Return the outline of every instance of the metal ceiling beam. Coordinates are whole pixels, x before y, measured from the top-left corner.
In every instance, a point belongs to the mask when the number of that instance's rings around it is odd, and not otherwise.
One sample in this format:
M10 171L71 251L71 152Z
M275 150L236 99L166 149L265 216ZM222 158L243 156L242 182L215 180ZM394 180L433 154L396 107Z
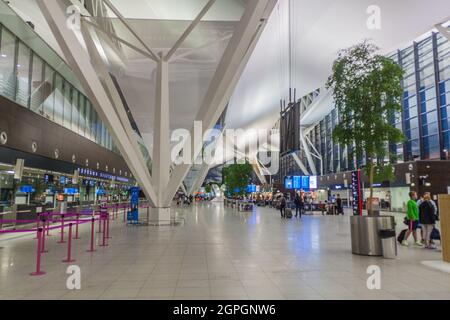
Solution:
M206 164L203 164L200 170L199 174L197 178L191 187L188 194L190 195L194 195L194 192L200 188L204 182L209 172L210 168L210 166Z
M38 1L38 4L67 60L73 71L83 86L94 107L107 127L134 176L142 188L148 199L152 203L156 196L150 181L146 178L148 169L142 166L139 158L142 154L137 154L133 148L113 105L98 76L97 72L93 66L90 57L79 41L73 29L68 28L66 22L67 18L64 9L58 1Z
M82 23L81 29L86 46L94 68L98 73L100 78L103 82L104 87L114 106L117 114L126 133L131 145L136 153L136 154L140 155L141 151L136 138L137 133L133 130L121 98L111 77L108 70L99 53L92 38L88 25ZM142 157L138 157L140 161L140 165L144 167L148 167L143 156ZM149 171L147 169L146 179L150 180L151 178ZM152 201L156 201L156 199L152 199Z
M234 89L253 51L262 32L267 21L263 18L271 12L276 3L276 0L249 0L242 18L237 26L233 36L224 53L209 88L202 105L195 119L203 123L203 133L214 126L226 107ZM173 198L181 183L185 178L189 171L192 165L188 164L181 164L175 168L166 191L166 201ZM193 163L200 153L203 145L198 145L195 138L194 129L191 129L191 145L194 149L192 154L191 163ZM189 145L188 141L185 146Z
M229 40L231 37L232 39L232 34L219 38L221 39L217 40L211 41L201 46L190 49L173 57L170 61L172 63L189 55L196 51L207 48L215 44Z
M117 8L115 8L113 4L108 0L100 0L102 1L110 8L119 19L125 26L141 44L148 52L152 57L152 60L157 61L159 61L160 58L153 52L151 48L148 47L146 43L145 43L134 29L126 20Z
M95 28L99 31L112 38L127 46L133 50L152 60L154 60L153 56L146 51L139 48L127 41L117 36L112 33L105 30L102 27L95 23L85 18L87 17L82 17L82 23L88 24Z
M173 55L195 28L201 21L201 20L204 16L209 10L216 1L217 0L209 0L208 2L197 16L191 23L174 45L170 50L165 57L165 61L170 61Z

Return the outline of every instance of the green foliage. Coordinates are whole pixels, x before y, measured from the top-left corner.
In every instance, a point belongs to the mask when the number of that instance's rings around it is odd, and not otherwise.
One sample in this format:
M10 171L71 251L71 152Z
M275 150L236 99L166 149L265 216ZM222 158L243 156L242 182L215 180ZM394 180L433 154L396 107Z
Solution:
M381 183L385 181L395 181L394 165L390 164L386 164L381 166L381 165L376 167L374 174L374 182L377 183ZM365 171L368 176L371 172L367 172L368 170Z
M205 192L207 193L211 193L212 189L211 184L210 186L209 184L205 186Z
M333 72L327 83L327 87L332 89L334 100L340 116L339 122L333 131L333 138L334 142L348 147L352 156L360 159L364 157L369 160L365 169L370 179L370 198L373 198L373 183L394 179L394 174L392 165L384 163L389 150L388 143L401 143L405 139L402 132L393 125L396 115L402 111L401 101L403 92L401 84L404 73L401 67L392 60L376 53L379 49L369 42L365 41L355 46L340 51L338 57L333 66ZM373 208L369 205L369 215L373 214Z
M376 164L380 166L388 152L388 142L399 143L404 141L404 137L401 131L391 124L397 113L402 111L401 103L402 93L401 81L404 73L400 66L390 59L374 53L379 49L371 43L363 42L353 47L343 50L339 53L338 58L334 63L333 72L327 83L327 88L332 88L334 100L339 112L340 120L333 133L333 141L350 147L353 154L358 158L366 156L370 159L379 159Z
M251 176L253 169L249 162L244 164L234 164L229 166L222 169L222 176L224 183L226 186L228 191L233 195L242 195L246 193L248 184L250 183ZM238 193L235 192L236 189L240 189L240 192Z

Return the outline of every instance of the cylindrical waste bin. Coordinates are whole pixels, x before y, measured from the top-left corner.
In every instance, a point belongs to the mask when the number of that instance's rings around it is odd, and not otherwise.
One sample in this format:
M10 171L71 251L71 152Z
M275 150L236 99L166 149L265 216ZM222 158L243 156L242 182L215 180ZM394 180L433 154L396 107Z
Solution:
M380 235L382 246L383 257L387 259L395 259L397 256L397 248L396 233L394 229L383 229L385 230L380 230Z

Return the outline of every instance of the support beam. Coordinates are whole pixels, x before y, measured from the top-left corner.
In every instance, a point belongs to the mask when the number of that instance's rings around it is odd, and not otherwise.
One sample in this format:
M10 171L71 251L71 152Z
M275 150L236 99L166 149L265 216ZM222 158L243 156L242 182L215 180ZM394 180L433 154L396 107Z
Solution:
M201 187L205 180L209 172L210 168L210 166L206 164L203 164L198 176L196 180L189 190L189 195L193 195L193 193Z
M253 169L255 173L260 181L261 184L267 184L267 181L265 177L262 173L263 171L261 168L259 161L258 161L256 157L253 161L252 166Z
M152 168L153 176L153 181L157 194L157 207L163 208L165 207L169 207L172 199L164 201L166 188L169 183L171 159L170 158L171 153L170 150L170 120L169 97L169 79L168 62L163 59L160 59L157 64L156 79L156 91L155 112L154 133L153 154L152 158L153 162Z
M84 22L81 27L82 32L85 43L94 68L98 73L99 76L102 81L106 92L115 108L115 112L116 112L126 133L132 147L137 155L141 154L141 151L136 139L136 134L133 130L121 98L112 80L108 70L103 61L95 45L88 27ZM146 161L142 155L139 159L141 167L147 167ZM147 170L146 179L150 181L151 177L149 171ZM157 199L151 199L151 203L155 203Z
M134 29L126 20L120 12L120 11L116 9L112 3L108 0L100 0L102 1L110 8L119 19L125 26L141 44L148 52L152 57L153 61L158 61L160 58L153 52L151 48L148 47L146 43L145 43Z
M292 155L294 160L299 167L305 175L310 175L310 173L299 157L296 153L293 153Z
M204 16L209 10L216 1L217 0L209 0L208 2L197 16L191 23L174 45L165 57L165 61L170 61L173 55L178 49L195 28L201 21L201 20Z
M261 20L271 12L277 1L271 0L264 1L258 0L249 0L244 14L236 29L224 54L209 88L202 105L195 120L203 122L203 133L214 126L226 107L233 91L251 55L264 28L267 20ZM191 164L181 164L175 168L169 183L166 194L167 198L173 198L180 184L185 178L191 168ZM191 132L191 144L194 148L191 160L192 164L200 153L203 145L198 146L195 142L194 128Z
M127 41L117 36L112 33L105 30L102 27L95 23L83 17L82 19L83 23L88 24L94 27L99 31L103 33L107 36L118 41L123 44L134 50L144 56L152 60L154 60L153 56L146 51L143 50L139 48Z
M136 153L131 144L113 105L101 82L95 69L92 64L89 56L82 46L73 30L67 27L66 22L67 18L65 14L66 10L61 5L59 1L38 1L39 6L70 66L83 86L94 107L107 127L134 176L142 188L149 200L156 199L156 195L149 180L145 178L148 172L147 168L140 165L141 162L139 158L141 155Z
M313 158L312 158L309 146L306 141L305 137L304 132L301 128L300 130L300 136L301 144L305 153L309 166L313 175L317 175L317 172L315 164Z

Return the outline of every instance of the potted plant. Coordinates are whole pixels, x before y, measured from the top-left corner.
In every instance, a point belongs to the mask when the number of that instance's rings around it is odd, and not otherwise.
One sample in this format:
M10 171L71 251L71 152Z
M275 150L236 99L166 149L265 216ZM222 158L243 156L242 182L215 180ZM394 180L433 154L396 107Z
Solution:
M375 179L392 178L393 174L392 159L386 160L389 155L388 143L400 143L404 141L403 133L393 125L393 120L402 110L401 102L403 91L401 83L405 71L394 61L377 53L379 49L367 40L357 45L340 51L333 67L333 71L327 82L327 87L332 90L334 101L340 117L339 122L332 133L334 142L348 147L351 151L351 155L357 159L366 159L365 172L370 181L370 197L367 202L368 216L375 216L372 200L373 196L373 186Z

